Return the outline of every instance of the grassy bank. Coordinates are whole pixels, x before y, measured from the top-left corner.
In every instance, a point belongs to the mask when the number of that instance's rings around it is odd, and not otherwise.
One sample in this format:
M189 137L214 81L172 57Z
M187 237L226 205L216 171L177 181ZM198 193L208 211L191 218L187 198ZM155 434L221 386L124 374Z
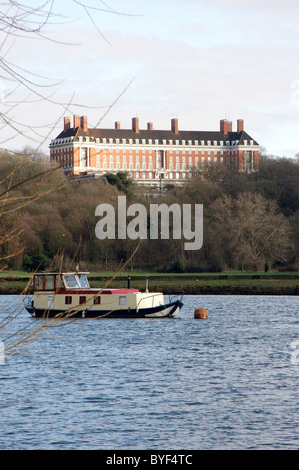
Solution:
M199 273L185 274L176 273L166 274L148 273L149 279L149 289L152 291L163 291L166 295L183 291L185 294L202 295L208 294L217 295L299 295L299 273L279 273L275 272L267 273L251 273L229 272L227 273ZM31 275L28 273L17 271L16 272L0 273L0 294L20 294L27 285ZM108 285L112 287L126 287L128 276L131 278L130 285L134 288L145 289L145 282L147 273L137 272L139 273L130 273L120 275ZM92 287L102 287L106 282L110 280L114 273L90 273L90 282Z
M161 291L167 294L175 293L183 291L187 294L200 295L210 294L217 295L223 294L228 295L240 294L245 295L299 295L299 273L279 274L281 273L269 274L241 274L237 273L221 274L204 274L177 274L149 275L149 289L152 291ZM130 286L144 290L145 286L145 279L146 275L142 276L138 275L130 274L131 280ZM116 287L120 287L127 284L127 276L115 279L110 285ZM96 286L105 279L92 277L91 280L91 285ZM105 280L110 279L106 276Z

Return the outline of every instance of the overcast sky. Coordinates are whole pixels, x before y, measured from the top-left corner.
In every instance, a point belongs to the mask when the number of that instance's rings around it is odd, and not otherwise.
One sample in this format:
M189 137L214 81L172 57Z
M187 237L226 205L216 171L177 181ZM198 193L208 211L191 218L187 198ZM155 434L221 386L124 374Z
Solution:
M72 0L55 1L53 13L63 15L51 20L43 29L50 41L18 37L3 49L11 62L49 80L34 78L47 85L62 81L58 86L40 90L52 99L17 107L12 115L17 122L27 121L37 126L58 122L54 130L50 126L39 134L49 135L47 143L61 131L63 116L74 112L88 116L89 126L114 127L115 121L121 121L121 128L130 128L132 117L138 116L141 128L151 121L156 129L169 129L171 118L178 117L180 130L219 130L219 120L226 118L231 120L235 130L237 118L244 119L246 131L272 154L293 157L299 150L299 0L250 0L158 0L81 0L85 5L96 6L108 11L86 10ZM0 145L10 148L19 148L31 142L18 137ZM6 80L1 80L2 98L11 86ZM70 113L51 101L71 103ZM9 134L8 129L1 129L1 141ZM18 88L14 93L22 93Z

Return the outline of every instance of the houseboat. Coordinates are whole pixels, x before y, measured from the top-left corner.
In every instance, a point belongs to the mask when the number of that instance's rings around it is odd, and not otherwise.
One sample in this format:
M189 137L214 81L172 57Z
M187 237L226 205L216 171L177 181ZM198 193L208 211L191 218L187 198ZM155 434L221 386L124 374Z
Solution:
M150 318L174 317L179 312L183 305L182 298L174 300L170 299L168 303L164 303L164 295L159 292L148 292L148 277L144 293L137 289L131 288L129 282L127 288L91 288L88 280L87 273L81 272L69 272L67 273L38 273L34 275L32 283L33 292L32 298L25 309L34 317L57 318Z

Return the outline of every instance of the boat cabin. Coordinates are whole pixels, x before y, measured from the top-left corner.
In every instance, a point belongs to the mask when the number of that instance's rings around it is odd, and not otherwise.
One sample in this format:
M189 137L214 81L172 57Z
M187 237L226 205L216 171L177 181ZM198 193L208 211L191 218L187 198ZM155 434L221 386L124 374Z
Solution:
M56 273L50 273L52 274L45 273L39 274L34 274L34 291L55 291L71 289L90 289L89 282L87 276L88 273L62 273L64 274Z

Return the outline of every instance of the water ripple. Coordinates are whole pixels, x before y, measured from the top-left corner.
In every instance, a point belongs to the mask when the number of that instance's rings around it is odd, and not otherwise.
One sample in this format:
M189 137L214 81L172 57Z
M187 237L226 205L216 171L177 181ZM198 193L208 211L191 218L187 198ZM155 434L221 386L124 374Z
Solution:
M34 340L34 355L39 354L44 363L28 356L15 356L0 367L0 449L212 449L297 449L299 444L298 432L299 414L297 399L299 364L294 358L293 342L299 340L298 323L298 297L246 296L186 296L184 307L177 318L164 320L89 320L64 324ZM209 310L208 320L195 320L192 313L199 305ZM24 328L31 320L24 311L12 328ZM12 300L3 296L0 300L1 304Z

